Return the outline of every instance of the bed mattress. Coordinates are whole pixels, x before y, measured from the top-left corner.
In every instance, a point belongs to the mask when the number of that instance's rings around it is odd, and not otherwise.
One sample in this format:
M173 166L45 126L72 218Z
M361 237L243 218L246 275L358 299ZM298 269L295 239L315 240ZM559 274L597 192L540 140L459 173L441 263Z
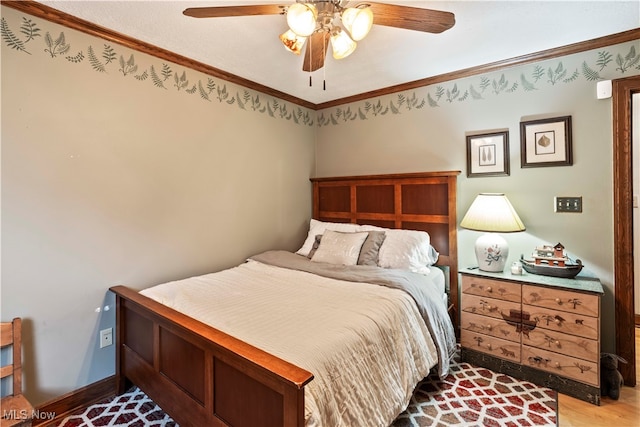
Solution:
M438 352L429 330L413 298L404 291L374 284L333 279L310 273L266 264L252 259L243 264L224 271L159 285L142 291L144 295L312 372L315 378L305 387L305 417L307 426L387 426L406 408L415 386L438 362ZM442 273L433 268L434 286L444 288Z

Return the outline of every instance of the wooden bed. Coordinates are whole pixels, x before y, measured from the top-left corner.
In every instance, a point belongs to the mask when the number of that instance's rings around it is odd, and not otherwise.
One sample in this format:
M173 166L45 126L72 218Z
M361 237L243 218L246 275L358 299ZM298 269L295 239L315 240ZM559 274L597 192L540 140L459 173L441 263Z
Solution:
M118 394L123 393L134 383L182 426L304 426L304 386L313 379L313 374L144 296L124 286L111 287L116 296L116 385ZM427 231L431 237L432 244L440 254L438 265L446 266L450 274L450 309L457 332L458 294L456 192L457 171L329 178L313 178L313 217L321 221L344 222Z

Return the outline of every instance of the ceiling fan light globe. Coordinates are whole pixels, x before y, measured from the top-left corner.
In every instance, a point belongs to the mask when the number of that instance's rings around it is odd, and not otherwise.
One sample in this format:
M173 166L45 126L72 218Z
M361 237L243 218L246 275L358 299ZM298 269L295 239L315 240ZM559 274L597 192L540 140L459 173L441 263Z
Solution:
M294 3L287 9L287 23L292 31L299 36L304 37L310 36L315 31L317 18L318 16L317 9L314 4L298 3Z
M297 55L301 55L300 54L307 38L299 36L289 29L284 33L279 36L280 39L287 50Z
M343 11L341 17L342 23L351 35L351 38L355 41L359 41L365 38L369 32L373 24L373 14L369 6L361 7L348 8Z
M357 43L350 38L340 27L334 27L331 33L330 39L333 53L333 57L336 59L341 59L345 58L355 51Z

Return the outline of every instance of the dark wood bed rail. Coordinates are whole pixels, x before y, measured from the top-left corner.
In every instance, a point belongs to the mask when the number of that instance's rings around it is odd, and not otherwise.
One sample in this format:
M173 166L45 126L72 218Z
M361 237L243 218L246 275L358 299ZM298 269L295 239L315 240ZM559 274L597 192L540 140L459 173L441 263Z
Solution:
M313 185L313 218L323 221L334 222L347 222L379 226L385 228L419 230L429 232L432 244L440 254L437 265L449 266L450 302L450 312L457 335L459 322L457 239L457 177L461 171L439 171L433 172L335 177L310 178Z
M182 426L281 426L304 427L304 387L314 376L309 372L157 302L123 286L115 286L110 289L116 294L116 384L119 395L133 382Z

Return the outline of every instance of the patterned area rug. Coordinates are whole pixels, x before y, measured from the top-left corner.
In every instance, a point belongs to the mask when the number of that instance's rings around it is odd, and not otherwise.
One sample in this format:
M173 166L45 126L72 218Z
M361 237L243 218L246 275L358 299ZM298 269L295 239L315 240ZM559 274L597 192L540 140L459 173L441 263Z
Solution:
M501 374L465 363L453 362L449 376L441 381L434 374L427 377L418 385L407 410L398 417L392 427L453 426L493 426L497 427L538 426L557 426L557 392ZM141 391L136 387L128 392L111 400L107 400L88 407L84 412L72 415L61 421L57 426L64 427L97 426L134 427L159 426L174 427L178 425Z
M406 411L399 415L391 427L454 426L502 426L507 427L530 426L556 426L558 418L557 413L557 392L483 368L476 367L467 363L454 362L451 367L450 374L443 380L438 379L437 375L431 375L423 380L417 387Z
M87 408L84 412L72 415L64 419L58 426L71 427L90 426L141 427L151 426L164 427L175 427L179 426L139 389L134 387L128 392L109 400L98 403Z

